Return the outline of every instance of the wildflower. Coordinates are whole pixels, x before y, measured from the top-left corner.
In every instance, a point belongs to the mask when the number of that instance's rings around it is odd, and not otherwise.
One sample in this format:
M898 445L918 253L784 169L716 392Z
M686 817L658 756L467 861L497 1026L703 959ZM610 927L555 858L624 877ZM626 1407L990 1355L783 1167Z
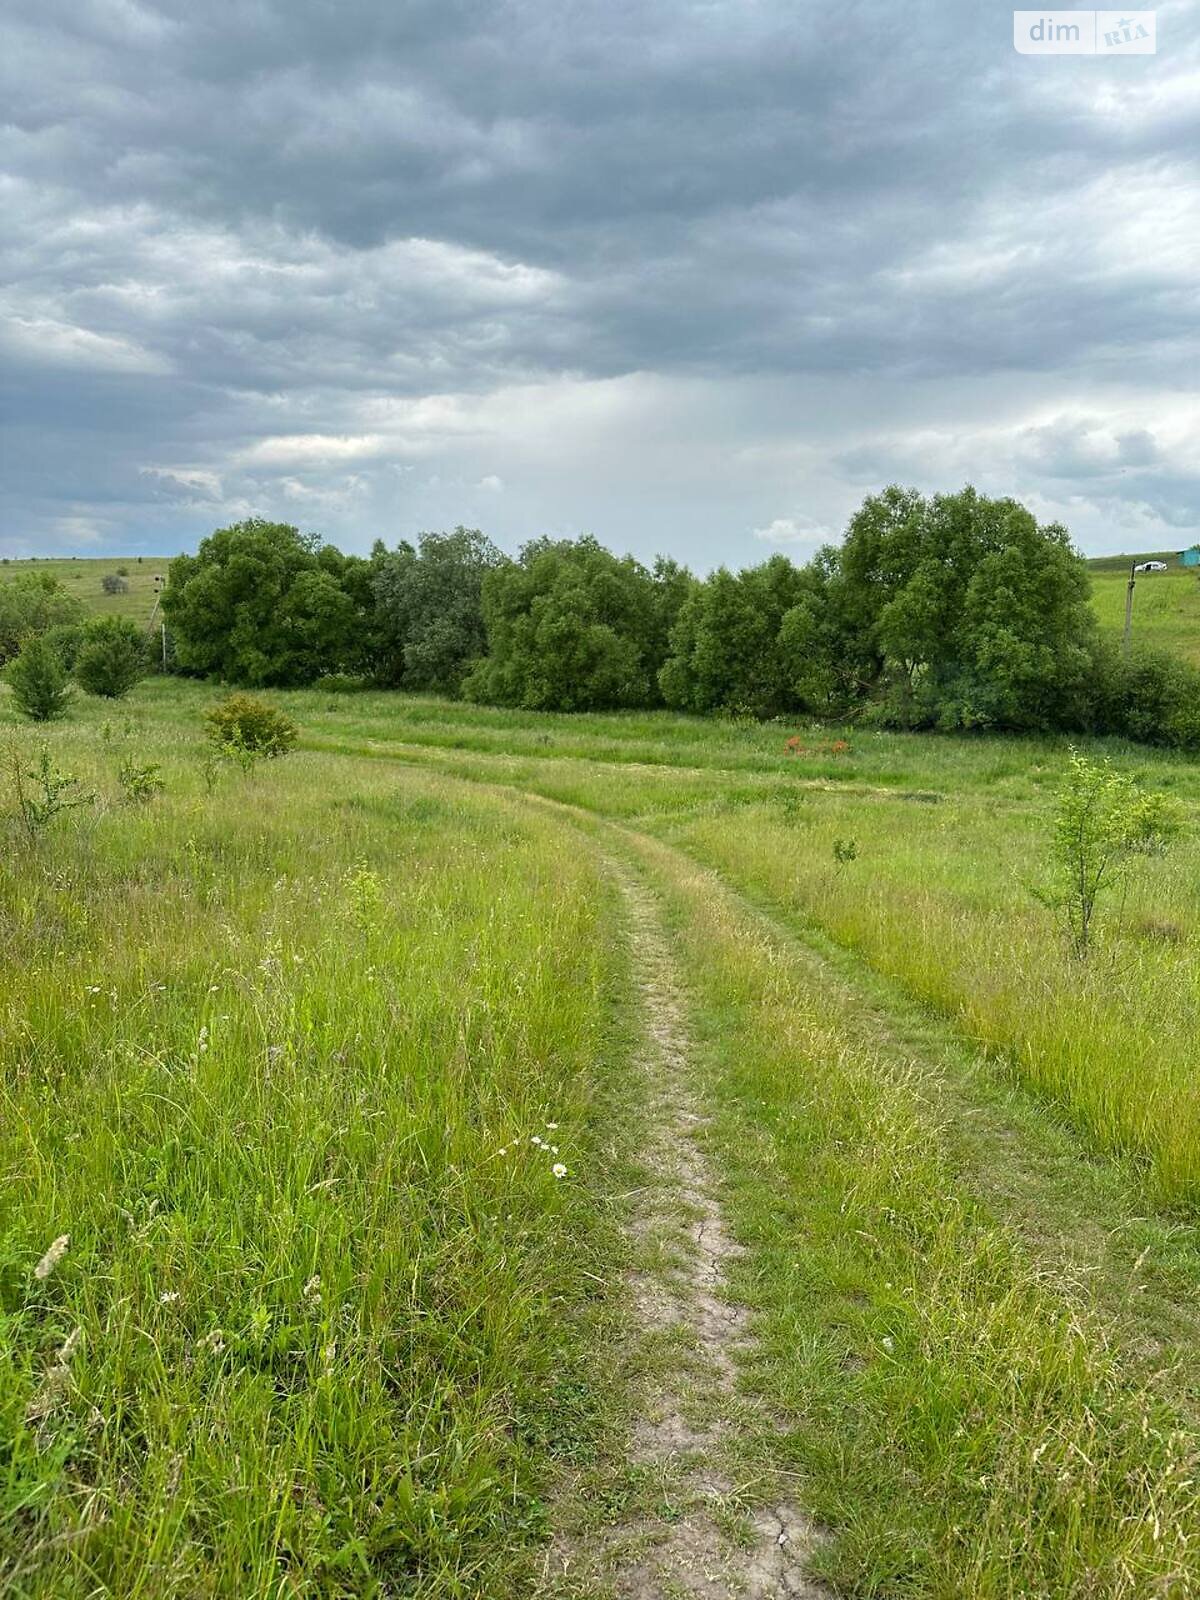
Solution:
M225 1348L223 1332L220 1328L214 1328L200 1343L214 1354L221 1354Z
M553 1164L551 1171L556 1179L561 1179L567 1176L568 1169L562 1162L557 1162Z
M497 1153L498 1157L504 1157L508 1154L507 1147L501 1147Z
M321 1302L320 1281L320 1274L313 1274L305 1284L303 1290L303 1298L318 1306Z
M159 1294L159 1303L164 1305L176 1302L180 1298L179 1291L165 1291Z
M559 1152L557 1145L550 1145L549 1148L552 1154L557 1155Z
M55 1239L34 1268L34 1277L39 1280L45 1280L55 1268L66 1253L70 1242L69 1235L65 1234Z
M543 1142L540 1136L535 1134L531 1136L531 1143L537 1146L542 1147Z
M547 1122L545 1125L548 1131L557 1131L558 1125L556 1122Z
M198 1043L198 1051L202 1053L206 1052L208 1048L208 1029L207 1025L203 1025L200 1031Z

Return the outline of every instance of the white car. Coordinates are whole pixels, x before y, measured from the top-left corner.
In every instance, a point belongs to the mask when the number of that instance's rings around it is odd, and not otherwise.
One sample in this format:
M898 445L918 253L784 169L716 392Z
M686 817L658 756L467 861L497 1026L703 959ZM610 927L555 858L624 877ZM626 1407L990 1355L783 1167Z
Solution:
M1152 560L1135 565L1133 569L1134 573L1149 572L1167 571L1167 563L1156 560Z

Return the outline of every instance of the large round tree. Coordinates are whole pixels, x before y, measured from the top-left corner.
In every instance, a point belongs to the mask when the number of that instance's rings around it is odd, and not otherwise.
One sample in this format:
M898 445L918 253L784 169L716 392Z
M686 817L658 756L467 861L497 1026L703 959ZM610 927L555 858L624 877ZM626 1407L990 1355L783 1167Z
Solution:
M348 556L289 525L252 519L216 531L202 542L195 556L179 556L171 564L162 606L174 641L176 662L183 671L253 686L292 686L310 683L323 673L352 670L361 667L367 648L365 624L369 592L366 561Z

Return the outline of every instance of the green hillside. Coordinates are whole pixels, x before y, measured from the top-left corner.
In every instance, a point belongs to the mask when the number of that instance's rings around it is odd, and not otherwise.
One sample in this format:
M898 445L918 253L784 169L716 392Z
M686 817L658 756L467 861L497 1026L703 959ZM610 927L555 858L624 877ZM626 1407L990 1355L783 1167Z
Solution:
M1131 564L1151 560L1167 561L1168 571L1138 575L1134 596L1133 635L1135 642L1151 644L1176 652L1200 666L1200 569L1181 567L1176 552L1109 556L1089 561L1093 582L1093 604L1104 629L1118 633L1123 629L1126 588Z
M148 623L155 604L154 575L166 576L170 557L113 557L99 558L63 558L5 559L0 562L0 583L23 572L48 573L59 580L93 612L103 615L127 615L142 623ZM130 588L127 593L111 595L104 593L102 581L106 575L115 573L122 568Z

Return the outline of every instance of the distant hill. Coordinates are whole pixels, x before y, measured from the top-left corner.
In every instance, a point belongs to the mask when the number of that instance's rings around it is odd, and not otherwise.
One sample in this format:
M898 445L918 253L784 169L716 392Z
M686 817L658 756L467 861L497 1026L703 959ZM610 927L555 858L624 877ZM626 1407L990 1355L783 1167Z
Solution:
M1165 552L1136 553L1087 558L1087 564L1093 574L1119 572L1128 575L1131 565L1154 560L1165 561L1170 568L1178 565L1178 553L1173 550Z
M1176 652L1200 667L1200 569L1181 567L1176 551L1105 556L1087 561L1093 579L1093 604L1103 629L1119 634L1123 630L1126 589L1131 564L1158 559L1167 562L1167 571L1138 575L1134 594L1133 641L1147 643Z
M49 573L64 584L69 592L81 599L91 612L101 615L127 615L145 626L149 623L155 600L154 575L166 577L170 558L113 556L101 558L0 559L0 583L23 572ZM102 580L105 575L116 573L120 568L124 571L129 587L128 593L109 595L103 591Z

